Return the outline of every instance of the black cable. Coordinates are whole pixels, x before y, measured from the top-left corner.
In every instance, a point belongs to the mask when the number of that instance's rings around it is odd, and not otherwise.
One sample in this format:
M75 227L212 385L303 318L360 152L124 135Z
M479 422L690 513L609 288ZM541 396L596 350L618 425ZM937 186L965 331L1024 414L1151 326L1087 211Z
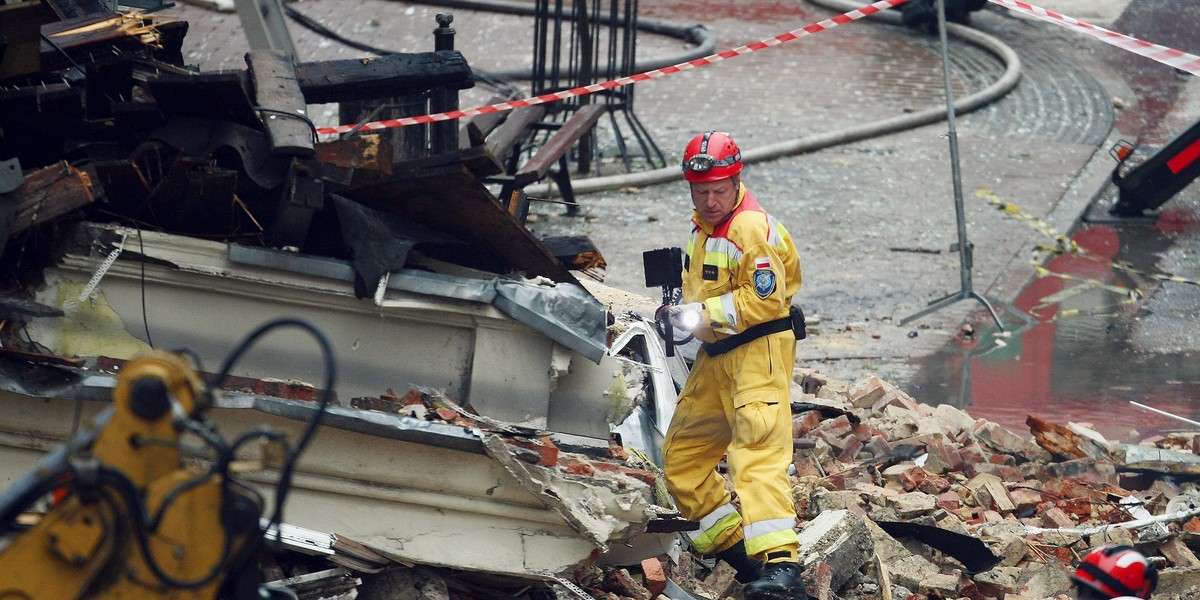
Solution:
M0 508L0 531L7 531L13 528L13 523L21 513L39 499L71 481L73 475L68 465L64 462L53 472L45 474L41 479L24 491L10 503Z
M297 327L310 333L321 347L326 373L326 377L317 409L305 430L284 464L276 489L274 510L266 526L261 529L264 536L270 528L280 523L283 505L290 488L291 480L297 459L304 451L320 423L327 407L331 400L333 387L336 380L336 366L331 344L322 332L306 321L294 318L284 318L265 323L248 335L226 359L211 386L215 390L221 389L230 375L232 368L257 340L270 331L282 327Z
M135 538L141 557L154 575L168 586L185 589L195 589L209 584L223 573L227 560L231 553L233 536L226 532L221 554L208 573L198 579L190 580L177 579L163 571L151 552L148 535L149 513L140 492L129 478L118 470L99 464L98 471L101 481L108 484L107 488L118 492L124 505L125 512L121 513L119 506L114 507L118 514L127 514L133 521ZM107 498L103 493L101 497Z
M146 277L145 272L146 258L141 228L134 225L138 235L140 259L140 271L141 309L145 334L146 334L147 343L152 349L154 346L149 329L146 304Z
M303 121L308 127L310 131L310 135L312 142L316 143L319 135L315 124L308 116L283 110L276 109L259 106L254 106L253 109L259 112L264 112Z

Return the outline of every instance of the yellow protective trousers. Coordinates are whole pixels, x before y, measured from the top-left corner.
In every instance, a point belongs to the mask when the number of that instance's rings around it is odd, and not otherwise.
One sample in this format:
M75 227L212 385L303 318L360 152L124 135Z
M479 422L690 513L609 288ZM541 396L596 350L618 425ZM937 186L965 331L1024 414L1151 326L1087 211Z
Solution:
M700 521L700 531L690 532L692 545L703 554L718 552L744 538L748 556L761 556L770 550L789 549L793 554L799 543L794 529L796 517L787 470L793 459L790 390L796 343L791 330L759 338L714 358L700 351L680 397L663 447L667 486L685 519ZM733 508L732 497L716 467L726 452L730 475L740 503L740 514Z

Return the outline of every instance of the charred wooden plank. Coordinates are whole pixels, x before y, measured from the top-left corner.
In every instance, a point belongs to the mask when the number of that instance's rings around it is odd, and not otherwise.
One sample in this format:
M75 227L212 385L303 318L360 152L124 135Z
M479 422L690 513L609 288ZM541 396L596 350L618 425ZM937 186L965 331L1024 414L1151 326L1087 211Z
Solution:
M160 110L164 115L197 117L227 121L261 130L262 124L249 97L245 72L224 71L191 75L164 73L147 80L146 86L153 96Z
M502 163L513 147L522 141L529 133L531 127L545 115L546 107L542 105L531 106L515 109L493 133L487 139L486 148Z
M536 237L505 210L490 191L463 165L449 167L427 174L354 189L345 193L346 197L363 203L377 210L399 214L412 222L474 242L474 247L460 254L432 257L462 265L498 273L520 271L529 276L544 276L558 282L574 282L572 275L540 242Z
M290 55L279 50L252 50L245 57L254 91L256 107L267 130L272 154L279 156L312 156L314 152L313 128L307 114L306 102L296 79L295 66Z
M311 104L384 98L410 95L437 87L464 89L471 86L470 69L464 57L458 51L440 51L428 53L394 54L375 58L303 63L296 66L297 79L306 101Z
M5 196L5 200L16 204L16 215L8 233L17 233L42 222L51 221L64 214L87 205L94 200L91 181L87 174L62 161L53 165L29 173L20 187L13 192Z
M469 118L462 124L459 130L459 144L460 148L479 146L484 144L488 135L508 116L509 111L500 111L496 112L479 114ZM503 102L507 99L502 96L494 96L485 103L489 105Z
M318 160L307 163L310 170L317 176L332 184L331 189L342 192L363 187L370 187L388 184L402 184L406 178L429 176L434 173L457 172L464 166L474 175L499 173L501 168L483 146L438 154L392 163L388 172L381 171L376 164L364 164L360 167L348 166L341 157L342 164ZM362 137L379 137L367 135Z
M85 16L46 24L41 29L42 38L40 50L43 71L60 69L79 64L89 64L94 56L109 56L124 51L134 52L172 65L182 65L182 42L188 27L186 22L163 17L155 17L133 13L127 14L109 13L102 15Z
M40 54L40 28L43 23L53 20L42 3L35 1L26 1L13 4L0 4L0 39L5 43L0 55L0 79L39 71L41 67Z
M71 136L77 135L83 115L82 89L65 84L52 84L44 86L25 87L14 90L0 90L0 156L18 158L26 170L50 165L62 158L64 145Z
M586 134L594 127L600 116L604 114L606 107L602 104L589 104L581 107L554 132L547 141L530 160L526 162L514 176L514 185L521 187L542 180L554 165Z
M60 20L95 15L104 15L112 13L103 1L97 0L46 0L46 4L50 6L57 15Z

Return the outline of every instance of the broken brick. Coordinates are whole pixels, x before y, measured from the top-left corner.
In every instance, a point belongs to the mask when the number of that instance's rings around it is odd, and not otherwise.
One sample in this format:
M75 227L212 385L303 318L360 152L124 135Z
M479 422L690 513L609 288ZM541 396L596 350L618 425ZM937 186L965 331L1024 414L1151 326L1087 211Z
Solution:
M870 376L854 382L847 391L847 398L852 405L857 408L866 408L871 407L878 401L886 396L890 390L885 382L876 376Z
M1066 529L1075 527L1076 523L1066 512L1056 506L1051 506L1041 512L1040 516L1044 527Z
M550 438L549 436L543 436L537 439L523 438L507 438L506 441L512 445L534 451L539 457L537 464L544 466L554 466L558 464L559 456L559 449Z
M667 578L662 563L658 558L653 557L642 560L641 564L643 575L643 585L649 592L651 598L656 598L663 593L667 585Z
M819 410L808 410L792 418L793 437L805 437L814 429L821 424L824 418Z
M636 600L651 600L652 597L647 589L636 581L633 578L627 570L623 568L618 568L610 571L606 574L601 587L605 591L611 592L625 598L630 598Z
M939 495L950 490L951 484L947 478L927 474L922 480L917 483L916 489L924 493L934 495Z
M957 493L951 491L939 494L936 496L938 504L940 507L952 512L958 510L961 506L961 500Z

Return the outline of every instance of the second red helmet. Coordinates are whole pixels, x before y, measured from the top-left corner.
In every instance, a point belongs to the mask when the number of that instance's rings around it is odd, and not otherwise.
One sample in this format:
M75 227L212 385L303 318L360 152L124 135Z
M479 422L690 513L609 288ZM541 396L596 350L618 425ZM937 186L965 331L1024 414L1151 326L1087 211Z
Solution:
M1072 578L1077 585L1089 587L1105 597L1110 598L1133 596L1144 599L1148 599L1156 587L1158 577L1156 568L1145 556L1129 546L1121 545L1105 545L1097 548L1089 553L1079 565Z
M693 138L686 146L681 164L685 179L690 182L710 182L732 177L740 173L743 167L740 149L727 133L715 131L708 131Z

